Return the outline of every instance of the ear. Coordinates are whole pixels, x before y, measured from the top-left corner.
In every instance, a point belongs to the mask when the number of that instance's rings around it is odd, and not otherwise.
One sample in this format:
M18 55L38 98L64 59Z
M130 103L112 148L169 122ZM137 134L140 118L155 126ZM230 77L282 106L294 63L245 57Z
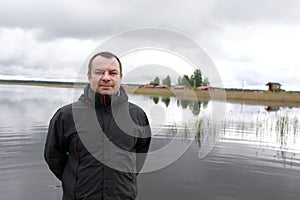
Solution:
M91 78L91 73L89 72L88 71L87 75L89 82Z
M120 74L120 78L122 78L123 74L121 72Z

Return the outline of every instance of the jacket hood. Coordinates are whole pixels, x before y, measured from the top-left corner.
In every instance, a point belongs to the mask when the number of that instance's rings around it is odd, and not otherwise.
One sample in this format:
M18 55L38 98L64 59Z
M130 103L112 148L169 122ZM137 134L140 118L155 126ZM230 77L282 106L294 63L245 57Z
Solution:
M128 102L128 97L122 85L117 93L118 94L110 95L103 95L99 93L95 93L91 88L89 83L84 89L84 93L80 96L79 100L82 101L90 106L92 106L96 108L107 108L111 107L112 103L114 105L122 104L120 103Z

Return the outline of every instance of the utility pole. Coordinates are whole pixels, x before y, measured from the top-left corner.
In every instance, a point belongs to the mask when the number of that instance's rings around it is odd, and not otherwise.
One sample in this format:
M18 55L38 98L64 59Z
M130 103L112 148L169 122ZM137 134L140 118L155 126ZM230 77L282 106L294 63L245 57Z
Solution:
M242 93L244 90L244 79L242 79Z

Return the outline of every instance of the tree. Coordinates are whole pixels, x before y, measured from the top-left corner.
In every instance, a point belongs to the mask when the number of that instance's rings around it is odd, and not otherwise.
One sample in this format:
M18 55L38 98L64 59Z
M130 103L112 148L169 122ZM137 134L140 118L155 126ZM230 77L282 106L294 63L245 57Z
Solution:
M155 77L155 78L152 83L153 83L154 86L156 86L160 84L160 80L159 77Z
M180 102L182 108L185 109L187 108L190 102L189 100L184 100L183 98Z
M180 75L178 78L178 84L176 85L182 85L182 77Z
M153 97L153 100L155 104L158 104L159 101L159 97Z
M188 87L191 87L191 83L189 78L188 75L184 75L181 82L183 86L184 85Z
M190 81L191 85L195 87L201 86L202 84L202 74L200 69L195 69L194 73L193 74L192 76L191 74Z
M194 115L198 115L200 113L201 107L201 101L196 102L198 101L194 101L190 103L189 106L189 107Z
M168 74L166 78L162 80L162 84L164 85L168 85L166 86L171 87L171 79L169 75Z
M165 97L160 100L165 103L166 107L168 107L170 103L170 98L169 97Z
M210 84L208 77L205 77L202 84L204 86L209 86Z

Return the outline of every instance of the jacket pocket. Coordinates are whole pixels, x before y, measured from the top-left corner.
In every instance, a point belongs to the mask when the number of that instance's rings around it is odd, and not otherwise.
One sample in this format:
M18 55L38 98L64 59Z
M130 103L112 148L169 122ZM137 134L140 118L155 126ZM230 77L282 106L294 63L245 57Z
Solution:
M71 139L69 144L68 161L66 165L64 170L62 182L63 190L63 199L74 199L76 200L76 194L77 188L76 190L77 181L78 171L80 164L80 155L77 149L78 138L74 135L72 139Z

